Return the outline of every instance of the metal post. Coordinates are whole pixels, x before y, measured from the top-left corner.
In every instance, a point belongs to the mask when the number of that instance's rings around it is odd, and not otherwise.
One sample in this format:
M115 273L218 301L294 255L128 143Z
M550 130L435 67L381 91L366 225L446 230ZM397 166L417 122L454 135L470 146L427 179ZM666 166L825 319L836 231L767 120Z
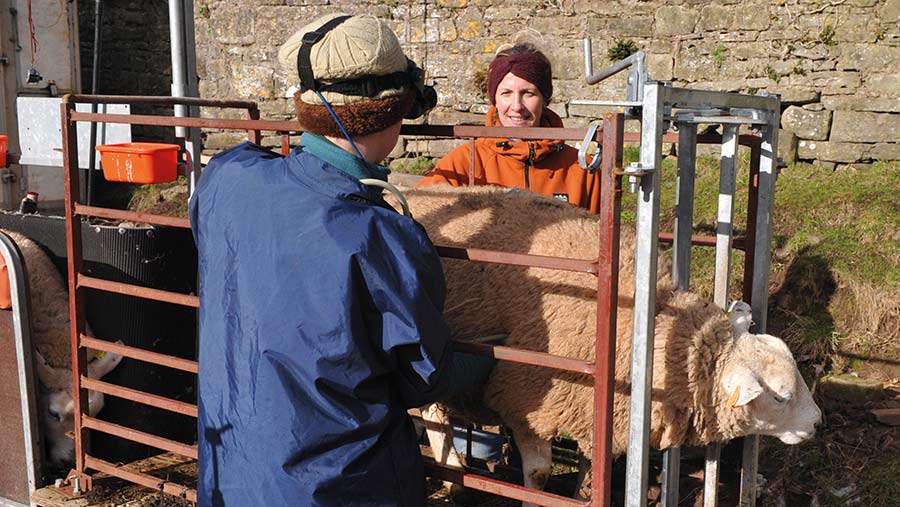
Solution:
M81 232L81 221L76 219L74 211L79 198L79 176L76 123L70 120L70 114L76 110L73 96L67 95L61 104L61 127L63 138L63 159L66 192L65 211L67 238L67 255L71 350L72 362L74 417L76 472L85 471L84 457L88 430L82 425L82 416L88 412L88 395L81 383L81 374L86 372L87 361L86 350L80 346L80 338L84 331L84 292L78 286L78 278L82 269Z
M194 15L194 0L183 0L184 4L183 13L184 54L185 58L185 90L188 97L199 97L198 78L197 72ZM191 170L188 176L189 194L192 196L201 172L201 163L200 156L202 151L201 132L200 128L192 127L189 131L189 140L186 144L187 156L191 158ZM200 106L188 106L188 115L192 117L200 117Z
M721 150L719 194L718 199L716 250L714 296L714 303L724 310L728 303L728 295L730 290L731 250L734 229L733 224L735 190L736 186L736 162L738 150L738 124L726 124L724 128Z
M632 343L630 419L626 480L626 507L645 507L648 478L650 414L650 403L652 380L652 362L657 272L660 174L663 115L663 104L667 89L658 83L648 83L644 89L644 103L642 113L640 165L648 172L641 177L638 191L635 248L635 281L633 333Z
M779 124L780 103L776 100L772 109L768 113L768 123L761 131L762 139L761 144L756 225L755 252L753 275L752 310L756 333L765 333L767 324L768 286L771 251L771 228L776 174L777 146L777 135ZM740 505L751 507L755 504L757 493L756 479L758 467L759 437L755 435L745 438L742 464Z
M673 280L678 290L685 291L689 290L694 191L696 161L697 133L697 124L690 122L677 122L678 132L678 172L676 182L676 217L674 229ZM674 447L665 450L663 454L662 486L661 495L662 505L666 507L678 506L680 469L680 448Z
M612 438L613 428L613 404L615 380L616 331L619 259L620 195L620 177L614 174L614 170L622 165L622 153L624 126L624 117L620 114L607 114L604 118L602 137L601 191L599 217L600 222L598 264L598 297L594 384L595 425L593 430L591 507L609 507L611 502Z

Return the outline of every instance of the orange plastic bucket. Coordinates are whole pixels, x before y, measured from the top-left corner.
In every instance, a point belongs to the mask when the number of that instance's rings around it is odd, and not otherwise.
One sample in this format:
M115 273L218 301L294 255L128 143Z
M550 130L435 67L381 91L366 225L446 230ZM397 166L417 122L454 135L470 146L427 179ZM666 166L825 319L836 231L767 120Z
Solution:
M104 177L109 181L114 181L146 184L173 181L177 178L177 163L179 146L172 144L134 142L117 144L99 145L95 148L100 154Z
M8 135L0 135L0 167L6 167L7 163L7 151Z

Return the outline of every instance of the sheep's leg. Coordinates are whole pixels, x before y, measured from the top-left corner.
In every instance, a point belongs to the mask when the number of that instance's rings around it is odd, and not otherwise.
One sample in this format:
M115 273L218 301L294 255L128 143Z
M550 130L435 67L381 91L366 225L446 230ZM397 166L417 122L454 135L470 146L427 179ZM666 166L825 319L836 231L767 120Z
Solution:
M523 478L524 486L531 489L542 490L551 474L552 459L550 442L535 435L531 431L519 429L519 431L513 430L513 434L522 459ZM536 507L532 503L523 503L523 507Z
M453 445L453 431L446 413L442 406L438 404L431 404L421 408L422 418L425 422L425 429L434 458L437 463L455 468L463 468L461 459ZM470 505L474 500L474 493L460 484L444 481L443 486L449 490L454 502L463 505Z
M591 466L591 461L583 455L579 454L579 468L576 481L576 483L579 487L575 497L580 500L589 500L591 496L592 483Z
M88 412L91 417L96 416L99 411L103 409L105 403L105 399L103 393L94 391L88 391L88 401L89 405Z

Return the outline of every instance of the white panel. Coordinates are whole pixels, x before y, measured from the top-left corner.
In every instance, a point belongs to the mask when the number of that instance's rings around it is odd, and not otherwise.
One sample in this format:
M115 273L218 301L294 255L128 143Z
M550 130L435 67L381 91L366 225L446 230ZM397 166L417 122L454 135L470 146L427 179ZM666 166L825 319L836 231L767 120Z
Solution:
M27 0L16 0L14 4L17 10L16 27L20 49L17 55L18 84L24 89L31 90L47 89L50 80L55 82L60 91L78 91L73 85L76 68L75 61L77 57L74 53L76 34L72 34L72 15L78 15L70 9L75 9L77 4L68 0L31 0L31 24L28 17L29 8ZM27 84L28 70L33 67L44 78L37 83ZM34 60L32 64L31 36L33 32L37 49L34 53Z
M21 156L20 165L54 166L61 168L63 164L60 110L61 99L50 97L17 97L17 103ZM125 143L131 141L131 130L128 124L97 124L97 144ZM79 158L79 167L87 169L89 161L90 123L79 122L77 131ZM126 104L98 105L98 112L114 114L130 114L130 106ZM90 104L77 104L76 111L90 112ZM94 165L99 169L99 161Z

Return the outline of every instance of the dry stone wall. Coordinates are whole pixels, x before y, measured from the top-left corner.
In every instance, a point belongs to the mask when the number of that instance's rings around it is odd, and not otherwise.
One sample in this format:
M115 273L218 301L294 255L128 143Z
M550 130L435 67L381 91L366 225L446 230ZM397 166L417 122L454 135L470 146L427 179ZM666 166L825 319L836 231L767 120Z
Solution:
M582 37L592 37L595 71L611 64L607 51L628 40L646 53L650 77L686 87L752 93L763 91L781 94L783 106L780 156L789 162L798 158L831 165L900 159L900 0L720 0L715 3L695 0L406 0L261 0L253 2L222 0L196 0L195 7L201 96L209 98L258 100L264 118L292 118L294 106L284 92L296 82L296 74L277 65L277 47L308 21L329 12L368 13L386 19L395 30L408 54L423 66L439 91L439 107L427 118L429 123L481 123L488 104L482 86L484 73L498 46L524 34L541 45L554 64L554 94L552 107L569 126L584 125L604 112L596 107L570 104L571 99L624 99L624 75L591 87L584 82ZM413 153L440 156L453 147L454 141L406 139L394 154ZM206 146L218 150L236 142L235 134L209 132Z

